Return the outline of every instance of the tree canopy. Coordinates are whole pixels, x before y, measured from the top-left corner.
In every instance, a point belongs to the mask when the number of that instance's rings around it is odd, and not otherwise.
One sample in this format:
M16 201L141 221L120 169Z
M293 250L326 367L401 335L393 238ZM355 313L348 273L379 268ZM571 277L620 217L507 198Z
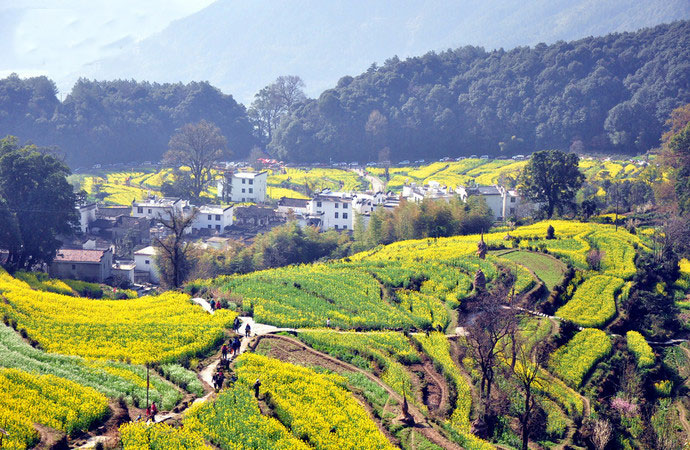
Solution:
M9 252L6 265L9 270L30 269L40 263L51 263L61 245L58 235L71 235L78 224L78 219L75 207L76 196L66 178L70 172L66 165L53 156L40 152L36 146L20 147L13 136L0 140L0 247Z
M165 161L178 167L184 166L189 168L189 183L191 197L198 199L201 193L213 178L211 171L213 164L223 156L231 155L227 148L227 139L222 135L220 129L214 124L203 120L197 123L187 123L175 134L170 139L168 152L164 155Z
M544 204L544 209L549 219L557 208L561 214L568 208L574 207L575 195L584 182L585 177L578 168L579 158L575 153L566 153L556 150L549 150L534 153L526 166L521 176L519 188L522 194L535 202Z
M270 147L280 158L304 162L336 160L375 161L382 146L366 128L372 112L377 110L387 121L387 144L395 160L483 154L508 156L548 148L636 154L657 146L667 117L672 109L689 101L690 22L684 21L628 33L617 33L574 41L490 51L469 46L402 60L394 57L356 77L344 76L334 88L324 91L318 99L306 101L295 107L276 130Z

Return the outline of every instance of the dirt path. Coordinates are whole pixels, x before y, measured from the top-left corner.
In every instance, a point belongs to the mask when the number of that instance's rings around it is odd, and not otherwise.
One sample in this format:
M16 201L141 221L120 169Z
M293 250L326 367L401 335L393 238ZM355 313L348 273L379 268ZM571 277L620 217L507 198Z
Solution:
M288 342L308 353L312 354L329 363L347 370L360 373L362 374L385 390L389 396L395 399L398 403L402 404L403 398L391 388L369 372L350 364L339 360L331 356L313 349L300 341L291 337L267 334L260 337L260 339L276 339ZM414 428L435 444L447 449L460 449L460 447L446 438L428 422L426 418L418 408L408 402L410 414L414 417L416 424Z
M690 437L690 424L687 419L687 412L685 407L681 402L676 403L679 415L679 419L687 437Z

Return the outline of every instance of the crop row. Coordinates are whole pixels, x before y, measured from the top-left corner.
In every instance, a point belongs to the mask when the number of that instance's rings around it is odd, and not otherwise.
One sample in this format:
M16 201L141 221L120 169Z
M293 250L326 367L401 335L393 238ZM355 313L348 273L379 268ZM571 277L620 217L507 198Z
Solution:
M95 300L33 290L25 283L13 278L6 273L0 273L0 290L7 301L0 303L0 313L17 323L17 328L22 328L47 351L82 356L87 358L108 359L137 363L170 362L184 355L193 355L204 351L222 338L224 328L228 327L236 315L224 309L211 316L190 301L188 296L170 291L162 295L125 300Z
M602 275L596 275L584 281L576 290L571 300L557 311L556 315L585 327L595 327L602 326L612 318L616 312L615 295L624 284L623 280L617 277Z
M8 327L0 324L0 367L18 369L37 374L48 374L63 378L94 389L111 398L123 397L136 405L144 404L146 396L146 369L142 366L132 366L119 362L87 360L74 356L68 356L45 352L28 345L18 334ZM149 397L164 409L170 409L181 400L182 394L172 385L151 372Z
M367 370L373 370L377 366L382 371L381 379L401 395L409 395L412 384L410 375L403 365L419 361L419 356L408 340L403 334L394 332L344 333L320 330L310 330L299 333L299 338L312 347L323 352Z
M640 333L636 331L628 331L626 334L627 345L629 350L635 355L638 367L643 368L653 366L655 361L655 356L651 347Z
M578 388L581 384L583 379L596 363L610 353L612 349L611 340L605 332L600 330L588 328L581 331L574 336L568 343L557 350L552 355L550 359L550 366L555 374L572 386Z
M239 381L249 385L254 383L256 379L261 379L261 391L270 394L270 402L279 420L297 436L318 449L386 449L393 448L355 397L345 388L346 380L340 376L317 373L311 369L290 364L252 353L245 353L238 358L236 368Z
M205 440L224 450L259 450L275 448L290 450L306 450L311 448L296 437L280 422L275 418L262 415L257 400L252 393L249 384L237 382L221 392L215 400L198 404L186 411L184 421L184 430L203 436Z
M16 424L24 423L26 419L68 433L89 428L92 423L103 418L108 412L108 399L93 389L81 386L74 382L50 375L35 375L16 369L0 369L0 411L9 412L10 420Z

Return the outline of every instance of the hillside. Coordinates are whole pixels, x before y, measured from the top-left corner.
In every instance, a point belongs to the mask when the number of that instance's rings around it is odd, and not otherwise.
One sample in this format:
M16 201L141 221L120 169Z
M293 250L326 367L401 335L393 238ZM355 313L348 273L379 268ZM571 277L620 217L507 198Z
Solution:
M672 299L688 292L687 260L682 262L680 277L672 286L663 264L649 281L639 281L645 266L635 262L650 256L653 229L633 233L610 225L552 220L509 230L493 230L481 237L491 249L485 260L476 256L478 235L402 241L334 261L293 266L192 282L184 290L242 311L242 343L227 363L221 359L220 345L237 334L229 329L236 313L223 309L214 312L202 298L192 303L186 294L169 292L158 296L119 300L95 300L81 297L58 280L32 286L0 270L1 312L5 325L0 324L0 394L1 416L10 432L9 442L20 447L46 443L46 430L66 434L70 444L84 443L75 431L91 429L90 435L114 447L119 436L125 448L205 448L206 442L222 448L357 448L365 443L366 448L471 448L518 447L523 388L517 380L527 371L538 371L530 441L543 447L588 445L596 437L591 428L600 421L610 427L608 439L613 447L674 448L683 441L684 395L688 345L679 341L668 347L647 344L677 330L659 329L663 315L645 314L636 318L630 300L663 283L665 312L687 304ZM495 356L494 409L498 422L490 443L475 436L484 432L478 421L484 408L481 363L475 356L473 337L482 330L471 322L489 311L475 280L478 269L484 273L488 292L512 287L510 297L500 297L488 326L505 319L516 320L514 333L504 336ZM142 364L151 365L152 397L161 409L154 425L132 420L143 413L147 370ZM519 348L542 355L510 365L511 347L506 340L515 340ZM587 256L596 247L604 255L599 269L592 269ZM417 426L409 427L402 418L404 401ZM227 375L225 381L210 378L221 367ZM553 316L520 310L516 306L548 313ZM554 239L547 238L548 225L554 228ZM294 327L287 336L277 327ZM649 414L636 414L643 407Z
M268 148L276 157L294 162L377 161L380 149L389 147L392 161L476 155L507 156L549 148L570 149L582 152L639 153L658 146L664 123L673 107L690 102L690 22L686 21L626 33L491 52L473 46L401 60L396 56L356 77L343 76L334 88L326 90L317 98L298 103L280 123ZM54 82L44 77L25 79L13 75L0 81L0 135L12 134L40 145L57 145L73 167L101 163L160 160L175 129L186 123L206 119L216 123L227 137L235 159L245 158L252 147L260 142L245 107L207 82L167 84L131 81L92 81L80 79L62 103L57 100Z
M488 50L571 40L615 32L630 31L690 17L690 5L681 0L638 2L623 0L599 2L589 0L520 2L516 0L462 1L427 0L398 2L393 9L388 1L356 1L345 4L310 0L288 1L256 1L218 0L201 11L172 23L163 31L125 48L118 54L91 61L72 76L72 81L80 76L99 79L121 78L163 82L206 80L248 105L258 90L280 75L291 74L299 75L306 81L308 94L315 96L335 83L341 76L361 73L374 62L381 63L395 54L402 58L466 45L480 46Z
M690 101L688 86L690 70L690 22L684 21L629 33L613 34L574 41L488 52L478 47L467 47L406 59L390 58L380 67L373 67L357 77L342 77L335 88L324 91L317 100L309 101L294 110L273 135L272 149L282 158L299 161L348 160L378 160L378 151L389 146L392 161L478 154L511 155L549 148L636 154L658 146L664 123L673 108Z

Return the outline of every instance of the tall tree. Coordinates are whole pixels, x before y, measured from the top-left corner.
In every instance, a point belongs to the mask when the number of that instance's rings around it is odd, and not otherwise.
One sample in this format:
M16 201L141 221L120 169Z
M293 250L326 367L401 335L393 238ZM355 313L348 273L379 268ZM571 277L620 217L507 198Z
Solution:
M255 95L255 99L248 111L249 116L255 124L255 128L260 137L265 140L266 143L270 143L273 137L273 133L282 118L296 105L306 99L303 89L305 85L303 81L299 76L289 75L277 77L276 81L263 88Z
M492 291L481 295L477 302L477 313L471 324L467 328L467 342L470 352L480 369L481 375L480 393L483 401L483 420L488 423L492 412L491 399L491 391L498 366L502 364L500 359L501 347L500 343L509 336L514 335L517 327L516 317L514 311L503 307L508 293L507 287L501 285Z
M577 192L584 182L585 177L578 168L579 158L576 154L553 150L547 150L534 153L525 167L520 180L520 192L534 202L543 203L548 218L551 218L556 208L561 213L574 205L574 199Z
M212 179L212 174L211 170L214 163L223 156L228 156L232 153L226 149L227 141L215 124L203 120L195 124L190 123L183 126L170 140L169 149L164 158L167 163L186 166L190 168L191 188L193 197L198 198L206 186Z
M168 286L176 288L181 286L193 268L193 262L190 253L192 249L190 242L184 239L185 230L190 227L197 213L196 209L189 214L174 212L171 213L168 218L159 218L159 221L167 231L167 235L163 237L156 237L154 243L157 250L156 257L162 280Z
M548 353L545 349L543 343L528 347L525 342L519 342L516 346L516 362L511 368L514 376L524 396L524 403L522 413L519 418L522 429L522 450L528 450L529 435L530 429L530 421L536 402L534 394L534 390L542 379L542 371L541 367L546 361ZM518 334L514 338L519 339Z
M11 271L22 269L29 269L40 264L52 262L62 243L57 236L73 234L78 224L78 218L75 207L76 197L66 179L70 172L66 165L52 156L41 152L34 146L18 147L16 138L8 137L0 141L0 223L0 246L8 250L7 268Z

